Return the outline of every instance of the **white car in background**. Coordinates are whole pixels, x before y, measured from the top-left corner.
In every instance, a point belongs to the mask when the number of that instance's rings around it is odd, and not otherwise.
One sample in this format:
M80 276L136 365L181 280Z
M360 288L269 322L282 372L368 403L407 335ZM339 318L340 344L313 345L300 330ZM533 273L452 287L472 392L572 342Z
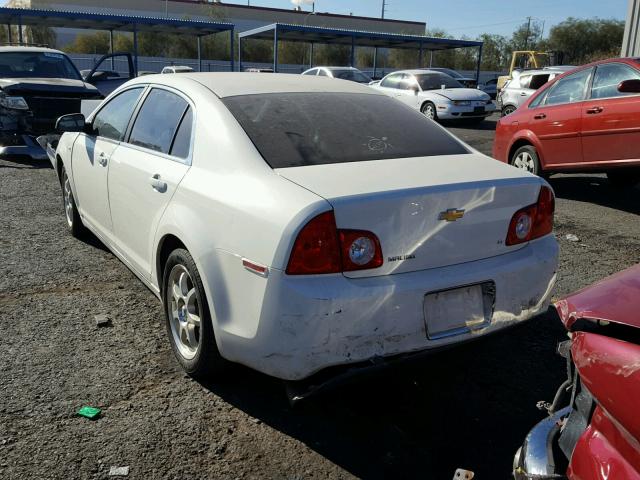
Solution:
M163 74L188 73L192 72L195 70L191 67L187 66L181 66L174 65L170 66L165 66L160 73Z
M419 352L470 340L528 319L545 310L556 275L558 245L552 233L554 196L545 180L496 161L471 149L432 121L367 86L310 76L239 73L197 73L134 78L110 96L86 119L78 113L57 120L62 134L53 163L61 181L67 226L73 235L81 236L86 228L95 234L163 301L168 335L179 364L191 375L202 376L219 370L228 359L282 379L299 380L330 366L350 364L403 353Z
M309 69L303 72L302 75L318 76L322 76L352 81L364 84L369 84L372 80L371 78L358 69L353 67L333 67L321 66Z
M497 95L496 101L503 117L512 113L523 104L541 87L558 76L576 67L570 66L558 66L535 70L515 70L512 74L512 79L508 81Z
M373 83L369 86L397 99L422 113L428 118L435 120L470 120L481 121L494 112L496 108L489 95L482 91L474 88L467 88L445 73L429 70L417 69L394 72L386 76L378 83Z

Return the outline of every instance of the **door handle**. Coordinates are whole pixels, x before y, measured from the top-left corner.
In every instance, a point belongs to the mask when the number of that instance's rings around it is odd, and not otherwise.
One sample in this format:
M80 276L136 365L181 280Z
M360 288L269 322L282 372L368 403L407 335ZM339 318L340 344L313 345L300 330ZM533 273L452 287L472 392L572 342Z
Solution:
M107 165L108 161L106 154L104 152L100 152L100 153L98 156L98 162L101 166L105 167Z
M546 114L542 113L540 114L535 114L533 118L537 120L545 119L546 118Z
M523 96L527 96L528 95L527 92L521 92L520 95Z
M153 174L155 175L151 176L149 180L152 187L152 188L160 193L164 193L167 189L167 183L161 180L161 176L158 174Z
M601 113L604 109L603 107L598 106L596 107L588 108L586 111L587 114L597 114Z

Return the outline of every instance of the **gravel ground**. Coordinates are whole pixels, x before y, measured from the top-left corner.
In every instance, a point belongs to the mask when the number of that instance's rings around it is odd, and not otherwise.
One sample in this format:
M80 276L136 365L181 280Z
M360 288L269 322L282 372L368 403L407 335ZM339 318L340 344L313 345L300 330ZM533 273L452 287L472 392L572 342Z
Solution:
M543 416L534 406L537 400L550 399L563 378L563 361L554 354L556 342L565 335L552 311L526 324L487 339L394 368L334 390L291 410L280 382L238 366L223 384L196 383L178 370L165 336L160 303L98 240L79 242L66 234L59 186L51 169L43 164L0 161L0 317L3 334L0 360L0 479L35 479L108 478L110 466L130 466L129 479L248 478L303 479L328 478L408 478L451 479L457 466L474 470L478 479L508 479L512 456L531 426ZM561 273L555 296L565 294L640 261L640 190L615 191L603 176L563 175L550 180L558 196L556 230L561 246ZM490 153L495 119L480 126L451 130L484 153ZM74 415L83 404L103 408L102 417L94 422ZM93 315L108 313L113 326L96 328ZM568 242L564 235L577 234L580 242Z

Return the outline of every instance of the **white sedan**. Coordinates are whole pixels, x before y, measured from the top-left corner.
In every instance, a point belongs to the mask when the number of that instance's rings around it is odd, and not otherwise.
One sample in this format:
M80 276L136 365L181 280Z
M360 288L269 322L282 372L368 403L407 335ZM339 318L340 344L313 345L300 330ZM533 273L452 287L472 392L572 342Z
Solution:
M366 86L319 77L241 73L189 73L180 75L152 75L131 80L107 98L86 120L80 113L59 118L58 127L63 133L53 162L61 181L67 224L72 234L80 237L88 228L163 301L169 340L179 362L190 375L201 376L219 370L228 361L239 362L270 375L291 380L302 379L328 367L446 346L478 337L528 319L545 310L556 275L558 245L552 234L554 195L544 180L479 154L418 113Z
M420 69L394 72L386 76L379 82L372 83L371 87L397 99L422 113L428 118L435 120L470 120L481 121L496 111L496 107L488 94L478 89L464 87L460 82L442 72Z

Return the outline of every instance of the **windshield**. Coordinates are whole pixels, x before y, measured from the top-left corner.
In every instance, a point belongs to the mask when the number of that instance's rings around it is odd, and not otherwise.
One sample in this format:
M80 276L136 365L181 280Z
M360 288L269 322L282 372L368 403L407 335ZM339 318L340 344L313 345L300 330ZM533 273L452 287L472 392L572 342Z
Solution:
M78 80L82 80L79 73L68 57L60 53L54 52L2 52L0 55L0 77L5 78L64 78Z
M441 89L443 84L447 88L465 88L462 84L448 75L441 73L429 73L425 74L417 74L415 76L422 90L432 90Z
M347 69L341 70L333 69L331 71L334 77L340 79L354 81L360 83L369 83L372 79L367 76L358 70L353 70Z
M385 95L337 93L272 93L229 97L221 99L241 125L267 163L273 168L278 168L426 156L466 154L468 150L451 135L421 114L398 101Z

